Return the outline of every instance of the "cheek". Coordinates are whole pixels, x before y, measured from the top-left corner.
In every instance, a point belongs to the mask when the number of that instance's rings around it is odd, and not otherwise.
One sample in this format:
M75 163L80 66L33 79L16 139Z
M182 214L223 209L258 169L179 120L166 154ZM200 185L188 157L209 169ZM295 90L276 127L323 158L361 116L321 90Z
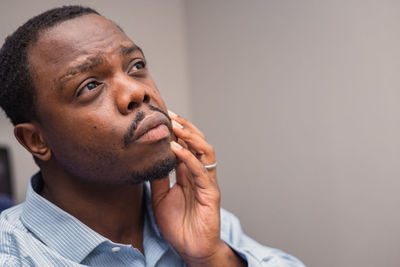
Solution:
M97 148L101 147L103 150L107 150L107 147L112 147L116 148L122 139L122 134L123 130L119 127L114 127L110 125L110 122L108 123L100 121L84 120L86 121L76 122L70 125L70 135L73 139L72 141L82 145L85 145L89 148Z
M104 124L84 121L86 122L67 123L63 128L57 127L57 130L50 134L49 145L54 159L70 173L82 177L93 179L101 175L113 176L118 174L113 173L111 166L116 166L120 162L121 154L121 146L119 141L119 129L111 128L104 128Z
M93 116L89 113L86 113L84 118L70 111L65 114L69 114L69 117L60 116L57 118L49 119L48 128L48 138L51 143L49 145L57 147L67 145L70 147L77 147L75 146L83 147L87 149L95 149L101 146L104 147L110 146L116 143L120 129L114 128L110 125L110 121L106 122L105 117Z

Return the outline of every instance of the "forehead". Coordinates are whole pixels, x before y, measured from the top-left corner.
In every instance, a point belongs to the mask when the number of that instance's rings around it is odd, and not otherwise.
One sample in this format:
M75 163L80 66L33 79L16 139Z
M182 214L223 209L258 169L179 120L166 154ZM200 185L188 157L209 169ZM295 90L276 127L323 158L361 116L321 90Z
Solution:
M40 33L38 40L28 49L28 59L36 73L40 75L41 68L36 68L40 65L48 64L54 64L53 67L61 67L66 65L81 58L82 59L88 56L101 53L102 54L112 51L118 48L122 45L130 46L134 43L118 28L110 21L96 14L89 14L62 22Z

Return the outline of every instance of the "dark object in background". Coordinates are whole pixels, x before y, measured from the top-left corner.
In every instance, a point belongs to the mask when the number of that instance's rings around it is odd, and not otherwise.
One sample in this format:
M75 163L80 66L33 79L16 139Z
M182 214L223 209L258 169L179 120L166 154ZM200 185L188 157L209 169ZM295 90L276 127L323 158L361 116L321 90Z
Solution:
M8 151L5 147L0 147L0 211L12 206L14 204L13 199L11 181L11 171Z

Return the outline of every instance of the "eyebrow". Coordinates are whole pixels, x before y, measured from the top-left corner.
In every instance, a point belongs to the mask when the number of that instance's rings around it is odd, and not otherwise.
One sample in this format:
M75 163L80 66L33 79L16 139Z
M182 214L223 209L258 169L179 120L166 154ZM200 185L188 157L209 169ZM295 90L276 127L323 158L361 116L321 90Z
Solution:
M59 84L59 89L62 90L65 84L66 83L73 78L73 76L79 73L86 72L102 64L104 61L103 57L99 55L98 55L87 58L84 63L82 63L72 67L68 68L66 72L61 76L58 78Z
M62 90L67 82L73 78L76 74L86 72L91 70L104 63L104 58L100 55L96 55L86 59L83 63L73 66L67 69L67 70L63 75L58 78L59 84L59 89ZM124 56L126 56L135 52L135 51L139 51L143 56L144 58L144 54L141 48L135 45L129 46L125 46L121 45L120 48L120 54Z
M122 46L121 44L120 49L121 55L124 55L125 56L130 54L136 51L139 51L144 57L144 54L141 48L135 45L127 46Z

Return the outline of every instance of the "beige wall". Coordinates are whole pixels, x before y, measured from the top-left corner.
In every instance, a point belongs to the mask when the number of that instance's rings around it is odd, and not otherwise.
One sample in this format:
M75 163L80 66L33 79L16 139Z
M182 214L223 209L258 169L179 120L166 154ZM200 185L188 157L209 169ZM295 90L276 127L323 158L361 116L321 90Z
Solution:
M284 249L300 257L308 266L323 267L337 266L388 267L400 266L400 216L398 210L400 199L400 26L400 1L309 1L222 1L189 1L186 5L187 10L191 104L193 119L206 133L217 152L223 205L239 216L246 232L261 242Z
M262 243L283 249L297 256L311 267L355 266L372 267L379 266L392 267L400 265L399 243L400 235L400 216L398 212L400 178L400 104L399 76L400 66L400 1L327 0L323 1L212 0L132 1L85 1L122 26L128 34L144 48L153 75L169 107L193 120L206 134L209 140L216 148L223 206L240 217L245 231ZM3 1L0 5L0 38L11 32L27 18L61 2L41 0L27 7L26 1ZM12 149L18 201L23 200L26 182L35 169L31 157L13 141L11 125L0 116L0 144L8 144Z

